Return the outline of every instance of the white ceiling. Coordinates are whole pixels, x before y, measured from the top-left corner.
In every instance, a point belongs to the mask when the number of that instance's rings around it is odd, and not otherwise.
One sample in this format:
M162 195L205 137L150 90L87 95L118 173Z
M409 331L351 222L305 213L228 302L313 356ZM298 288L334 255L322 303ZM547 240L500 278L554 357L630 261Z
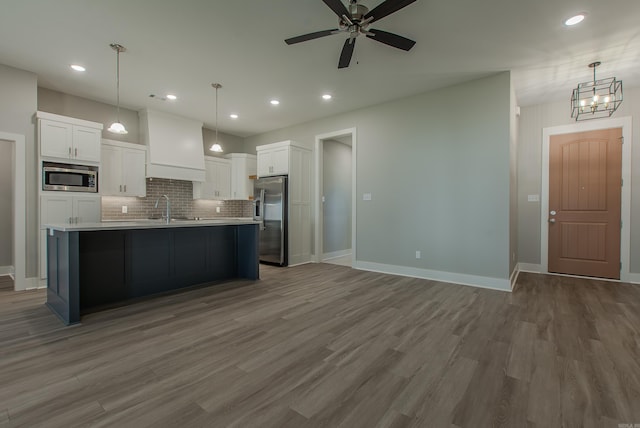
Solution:
M350 68L337 70L337 64L345 33L290 46L283 39L337 26L337 18L321 0L100 0L4 0L0 17L0 63L37 73L40 86L115 105L115 53L108 44L117 41L129 50L121 55L121 105L135 110L150 107L201 120L211 128L214 123L214 93L211 82L223 83L219 93L219 130L242 137L316 119L511 69L520 106L569 98L573 87L592 78L587 63L600 60L599 77L617 76L627 87L640 86L640 0L419 0L404 9L375 23L372 27L393 32L418 41L410 52L401 51L359 36ZM575 28L564 27L563 20L579 12L588 12L587 19ZM179 96L176 102L148 98L151 93L162 96L170 92ZM88 71L82 75L68 70L71 63L86 65ZM381 0L361 0L372 10ZM335 96L328 103L319 97L326 91ZM277 108L268 103L274 96L282 102ZM240 114L238 121L228 118L231 111Z

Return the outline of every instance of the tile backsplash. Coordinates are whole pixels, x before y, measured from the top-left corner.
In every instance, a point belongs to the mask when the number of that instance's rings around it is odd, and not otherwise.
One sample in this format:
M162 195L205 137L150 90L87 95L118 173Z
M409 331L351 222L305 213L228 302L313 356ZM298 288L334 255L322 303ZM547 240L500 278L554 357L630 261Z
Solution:
M199 217L203 218L226 217L251 217L253 213L253 201L237 200L229 201L193 200L193 187L192 182L188 181L153 178L148 178L146 184L147 196L143 198L139 197L129 197L109 196L102 197L102 220L128 220L152 218L161 216L166 206L165 201L161 196L165 194L170 198L172 217L176 218L183 217ZM158 208L154 208L157 198L161 198ZM122 206L127 206L127 214L122 213ZM220 207L220 213L216 213L216 207Z

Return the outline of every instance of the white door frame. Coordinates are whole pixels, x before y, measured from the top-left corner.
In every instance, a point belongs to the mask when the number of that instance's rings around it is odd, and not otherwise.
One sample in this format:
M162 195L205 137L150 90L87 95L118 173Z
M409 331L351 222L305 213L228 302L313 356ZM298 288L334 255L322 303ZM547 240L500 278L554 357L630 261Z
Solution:
M621 194L621 218L622 222L621 235L621 260L620 282L629 282L630 260L630 218L631 196L631 157L632 135L632 117L626 117L589 121L566 125L543 128L542 155L541 208L541 273L548 273L548 242L549 182L549 149L550 137L554 135L582 132L613 128L622 128L623 141L622 154L622 174L623 184Z
M14 144L14 168L13 209L13 269L14 287L15 291L27 289L26 272L26 144L24 135L2 132L0 132L0 139Z
M323 147L323 140L335 138L350 135L352 142L352 208L352 215L351 228L352 232L351 247L352 254L351 261L352 267L356 260L356 194L356 152L357 140L356 136L357 132L355 127L337 131L316 135L315 140L315 163L315 217L314 242L315 262L322 262L322 256L323 230L322 201L323 165L322 161Z

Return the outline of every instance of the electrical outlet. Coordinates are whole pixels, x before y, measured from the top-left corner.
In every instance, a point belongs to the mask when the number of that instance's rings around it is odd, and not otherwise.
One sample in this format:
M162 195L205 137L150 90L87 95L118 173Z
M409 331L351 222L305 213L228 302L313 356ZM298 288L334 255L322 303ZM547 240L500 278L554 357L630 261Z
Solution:
M415 254L416 259L421 259L421 251L416 251Z
M216 213L220 213L221 211L219 206L217 206L216 209Z
M368 201L372 200L372 194L370 193L364 193L363 196L363 200Z
M121 211L123 214L127 214L128 212L128 206L124 205L121 207Z

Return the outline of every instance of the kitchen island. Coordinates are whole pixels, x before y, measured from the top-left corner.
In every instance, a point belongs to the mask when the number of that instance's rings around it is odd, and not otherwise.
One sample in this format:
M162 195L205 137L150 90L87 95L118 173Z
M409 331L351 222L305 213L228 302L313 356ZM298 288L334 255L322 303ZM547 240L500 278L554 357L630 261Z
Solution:
M165 293L188 287L236 278L257 280L259 276L258 245L258 222L246 219L217 219L211 220L173 221L168 224L164 221L154 220L55 225L47 225L47 306L67 325L78 323L83 314L121 303L157 294Z

